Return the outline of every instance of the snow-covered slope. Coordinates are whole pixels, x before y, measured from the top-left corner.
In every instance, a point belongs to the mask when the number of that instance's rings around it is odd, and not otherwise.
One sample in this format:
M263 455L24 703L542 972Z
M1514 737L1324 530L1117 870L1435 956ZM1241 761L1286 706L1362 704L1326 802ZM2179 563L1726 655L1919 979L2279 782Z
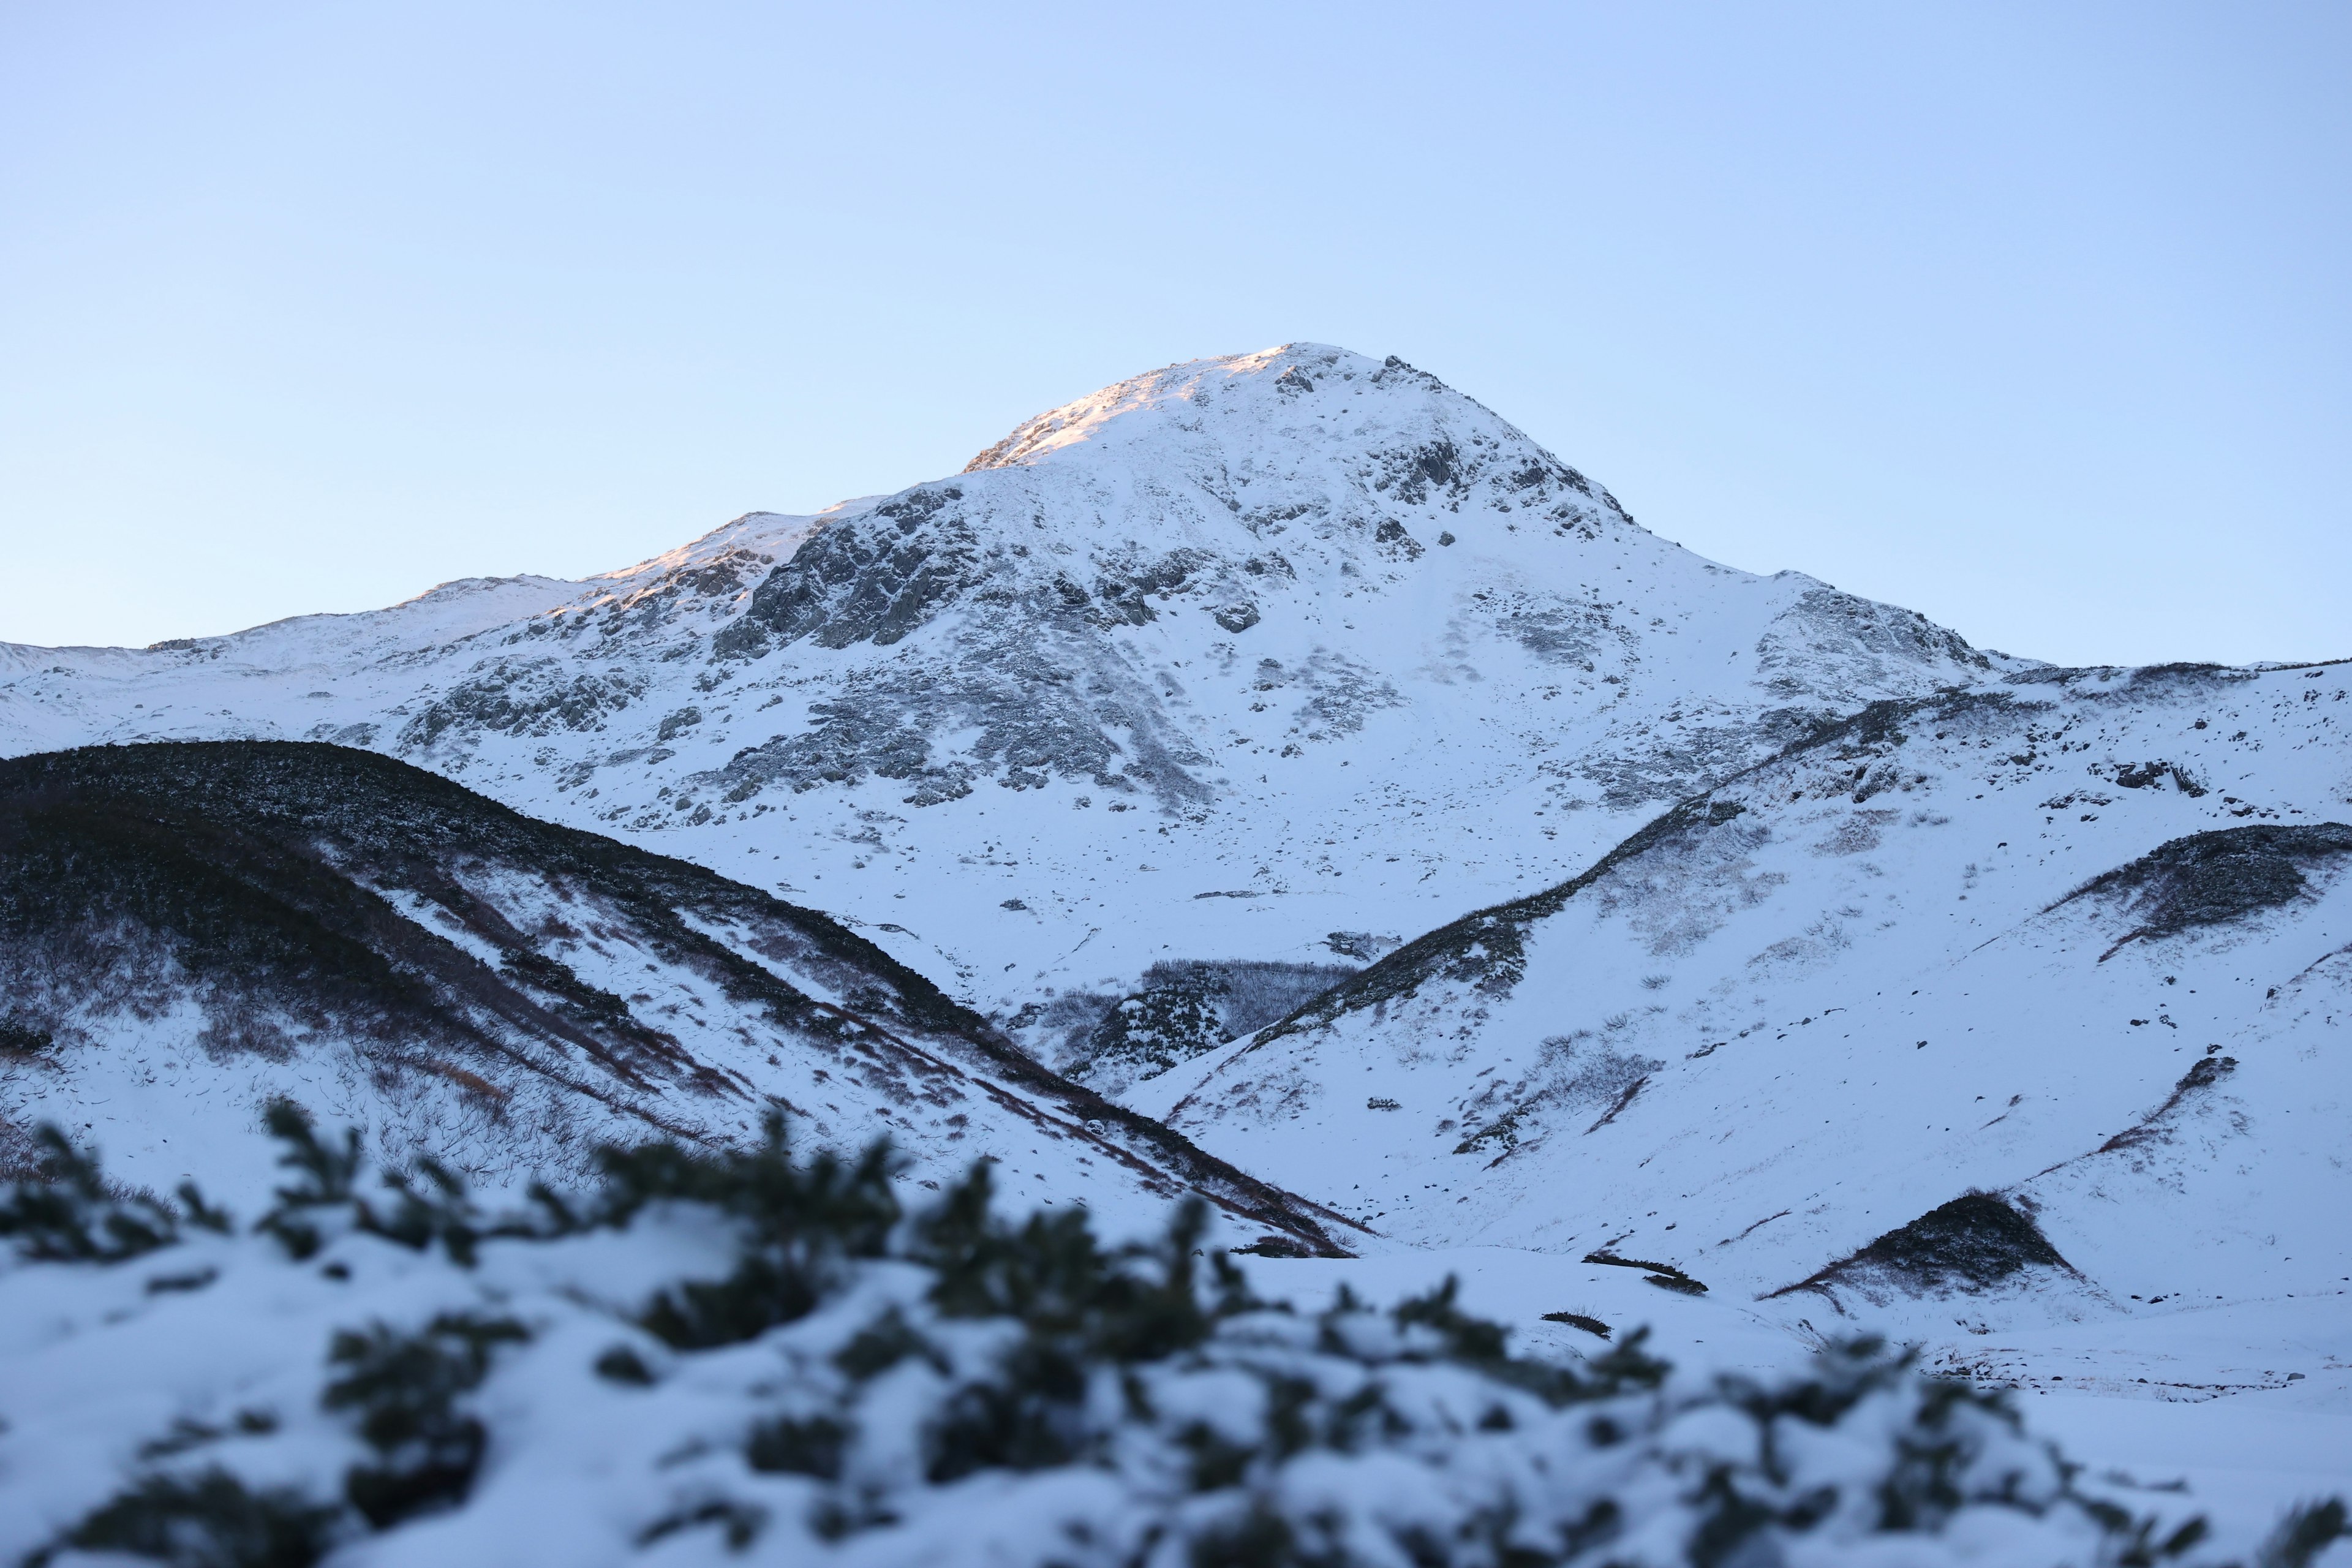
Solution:
M720 1148L755 1141L770 1107L790 1111L795 1139L854 1149L886 1134L909 1162L904 1181L933 1188L988 1155L1004 1185L1030 1199L1096 1208L1115 1230L1155 1223L1171 1194L1200 1190L1240 1223L1273 1227L1285 1249L1333 1250L1318 1215L1035 1065L983 1021L832 920L691 866L518 815L428 773L363 752L301 742L195 742L47 753L0 766L0 1164L24 1168L34 1127L48 1121L103 1148L117 1176L161 1192L191 1176L243 1206L269 1186L268 1159L252 1134L268 1100L290 1097L333 1127L360 1126L382 1163L402 1168L422 1152L478 1180L583 1179L596 1144L662 1137Z
M1420 1245L1475 1242L1654 1260L1764 1310L1824 1325L1847 1313L1940 1340L1951 1362L2005 1375L2168 1384L2185 1394L2285 1382L2352 1359L2343 1330L2352 1263L2352 1178L2342 1155L2352 1070L2352 665L2299 668L2041 671L1999 689L1878 705L1662 816L1572 880L1433 931L1271 1028L1138 1085L1129 1102L1264 1173Z
M530 812L656 847L835 911L1055 1058L1155 960L1311 962L1368 954L1457 911L1550 884L1667 804L1760 759L1820 719L2018 668L1909 613L1858 599L1791 572L1764 579L1710 563L1637 527L1611 496L1485 408L1407 365L1305 344L1146 374L1029 421L958 476L803 519L751 514L670 555L590 583L462 582L373 616L311 617L143 651L0 649L0 749L20 753L104 741L235 736L323 739L398 754Z
M2151 1489L2065 1459L2015 1417L2010 1396L1920 1376L1882 1343L1843 1343L1796 1365L1785 1342L1742 1365L1716 1337L1619 1341L1595 1318L1521 1326L1466 1313L1451 1279L1381 1310L1313 1277L1362 1259L1232 1266L1181 1220L1148 1247L1101 1249L1074 1210L988 1215L982 1186L907 1213L879 1172L795 1172L767 1147L720 1160L631 1157L560 1215L488 1215L459 1197L385 1194L291 1128L298 1159L279 1205L246 1222L110 1201L97 1172L53 1151L51 1184L1 1187L0 1409L0 1555L58 1568L160 1562L184 1568L788 1563L882 1568L1118 1568L1312 1563L1462 1568L2169 1563L2184 1568L2307 1568L2343 1530L2344 1504Z

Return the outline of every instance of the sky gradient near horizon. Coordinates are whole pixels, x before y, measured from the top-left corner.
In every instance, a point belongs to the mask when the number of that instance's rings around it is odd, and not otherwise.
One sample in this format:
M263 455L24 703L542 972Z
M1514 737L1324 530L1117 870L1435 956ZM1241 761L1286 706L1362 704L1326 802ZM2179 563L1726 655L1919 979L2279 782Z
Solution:
M1644 524L1717 560L1762 573L1790 567L1926 613L1982 645L2068 663L2352 657L2352 9L2332 5L1601 5L1077 7L153 3L0 4L0 640L134 644L393 602L461 575L597 573L667 549L746 510L803 511L950 473L1026 416L1159 363L1305 339L1405 358L1479 399L1609 486Z

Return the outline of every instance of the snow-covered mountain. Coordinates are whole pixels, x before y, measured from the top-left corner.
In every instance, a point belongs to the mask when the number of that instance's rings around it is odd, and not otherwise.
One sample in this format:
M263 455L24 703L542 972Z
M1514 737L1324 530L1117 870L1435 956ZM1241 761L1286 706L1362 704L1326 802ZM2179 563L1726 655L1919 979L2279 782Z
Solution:
M2343 1042L2352 1010L2352 666L2062 670L1977 649L1922 618L1803 578L1725 569L1645 531L1602 489L1471 400L1402 363L1298 344L1141 375L1029 421L958 475L800 519L753 512L666 556L602 578L463 581L370 616L315 616L147 650L0 648L0 867L11 882L0 1056L6 1126L60 1120L136 1184L225 1170L269 1094L369 1127L389 1164L423 1146L480 1177L577 1173L591 1142L653 1131L740 1146L771 1099L840 1143L888 1129L929 1183L985 1152L1017 1200L1083 1202L1117 1231L1188 1187L1276 1240L1251 1277L1285 1300L1356 1285L1405 1294L1442 1266L1548 1351L1655 1320L1692 1366L1748 1366L1859 1326L1924 1341L1937 1369L2027 1387L2186 1402L2259 1391L2262 1423L2307 1419L2295 1465L2336 1489L2352 1385ZM113 1298L82 1294L72 1321L115 1322ZM350 987L344 959L415 983ZM71 752L125 742L237 742Z
M371 616L316 616L140 651L0 648L0 749L17 753L126 740L239 737L331 740L412 760L525 811L658 847L833 911L1003 1023L1049 1060L1097 1056L1104 1085L1264 1018L1218 1001L1182 1040L1087 1039L1106 1009L1161 960L1328 964L1368 956L1454 913L1558 881L1665 805L1758 762L1823 719L2021 668L1921 619L1790 573L1762 578L1711 563L1639 528L1610 494L1475 402L1405 364L1304 344L1155 371L1029 420L958 476L800 519L753 513L655 562L590 582L464 581Z
M834 921L695 867L516 814L425 772L363 752L305 742L198 742L81 750L0 763L0 1166L28 1168L31 1128L47 1121L103 1149L117 1177L161 1193L190 1178L245 1206L271 1186L268 1155L252 1134L268 1100L289 1097L333 1129L357 1125L388 1169L427 1152L476 1184L586 1180L596 1145L668 1138L708 1148L755 1144L771 1107L785 1110L798 1140L854 1149L887 1135L906 1160L910 1192L960 1180L976 1157L997 1158L1001 1185L1035 1202L1086 1205L1116 1230L1155 1226L1170 1198L1191 1189L1211 1197L1239 1225L1270 1227L1283 1251L1334 1252L1319 1215L1038 1067L982 1020Z
M2306 668L2037 671L2000 688L1877 704L1662 815L1572 879L1437 928L1263 1032L1136 1086L1130 1103L1400 1239L1646 1258L1786 1321L1893 1322L1939 1344L1948 1364L2091 1385L2147 1383L2193 1398L2224 1387L2275 1387L2344 1361L2352 1184L2343 1155L2352 1054L2352 664Z

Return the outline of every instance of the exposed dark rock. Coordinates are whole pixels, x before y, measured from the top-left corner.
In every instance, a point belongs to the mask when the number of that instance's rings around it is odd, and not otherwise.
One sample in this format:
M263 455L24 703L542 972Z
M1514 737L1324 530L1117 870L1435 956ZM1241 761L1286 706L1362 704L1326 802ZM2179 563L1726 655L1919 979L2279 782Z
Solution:
M718 651L731 657L750 657L771 641L787 645L807 637L824 647L841 648L864 640L885 646L898 641L986 574L978 538L954 505L964 498L960 486L919 486L866 512L835 522L806 541L754 591L750 606Z
M2191 797L2200 797L2209 792L2179 764L2162 762L2150 762L2138 764L2125 764L2116 769L2114 781L2122 787L2138 789L2157 786L2168 777L2180 792Z
M646 689L643 678L620 672L568 675L555 658L501 658L479 674L452 688L403 726L396 742L403 750L429 747L454 728L462 732L493 731L520 736L596 730Z
M1326 936L1325 944L1331 952L1341 956L1369 963L1402 945L1402 938L1391 935L1381 935L1368 931L1332 931Z
M1195 748L1168 724L1148 694L1109 671L1081 679L1073 672L1083 661L1054 645L1031 637L976 649L962 658L857 670L843 681L841 697L813 704L809 729L742 750L720 768L688 782L708 784L730 802L740 802L774 784L803 792L828 784L856 784L872 775L909 784L906 803L926 806L966 795L982 779L994 777L1015 787L1034 787L1057 775L1116 792L1144 791L1172 810L1206 801L1209 788L1195 773L1202 761ZM971 736L962 755L936 757L933 738L950 731Z

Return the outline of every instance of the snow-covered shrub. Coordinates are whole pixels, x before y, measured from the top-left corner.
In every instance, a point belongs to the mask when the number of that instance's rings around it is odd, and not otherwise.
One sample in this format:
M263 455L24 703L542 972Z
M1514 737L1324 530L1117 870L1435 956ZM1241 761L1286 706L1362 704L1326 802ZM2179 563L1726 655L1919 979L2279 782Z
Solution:
M355 1144L324 1142L290 1107L272 1112L292 1176L273 1212L241 1232L210 1210L110 1196L89 1156L55 1139L47 1179L19 1184L0 1213L19 1253L0 1297L0 1554L56 1566L99 1552L197 1568L299 1568L343 1552L373 1564L772 1561L885 1564L1547 1568L1547 1564L2112 1563L2210 1561L2199 1525L2143 1519L2083 1490L1994 1394L1914 1374L1904 1356L1868 1341L1831 1348L1805 1373L1780 1379L1667 1368L1633 1335L1593 1358L1558 1363L1511 1355L1503 1328L1464 1312L1451 1283L1381 1310L1344 1291L1318 1310L1257 1299L1189 1204L1156 1243L1106 1246L1077 1210L998 1215L985 1164L921 1213L902 1213L887 1153L792 1160L776 1121L760 1149L714 1154L662 1144L604 1152L600 1187L493 1221L442 1173L363 1196ZM2305 1563L2343 1526L2340 1505L2292 1520L2262 1560Z

